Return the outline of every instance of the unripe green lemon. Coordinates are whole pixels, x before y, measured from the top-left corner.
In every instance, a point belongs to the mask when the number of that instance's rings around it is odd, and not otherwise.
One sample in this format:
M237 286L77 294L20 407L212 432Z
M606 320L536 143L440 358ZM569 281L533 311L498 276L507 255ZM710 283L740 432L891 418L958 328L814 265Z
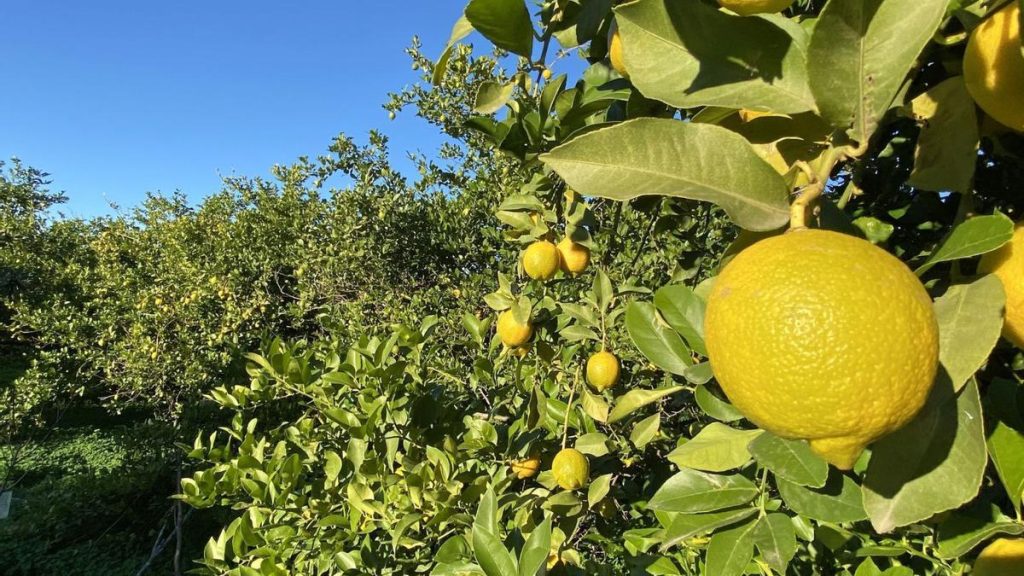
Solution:
M980 554L974 564L971 576L1019 576L1024 575L1024 539L1014 539L1000 538L988 545Z
M588 360L586 366L586 375L588 383L597 391L602 392L612 387L617 383L620 373L620 365L616 356L608 351L601 351L591 356Z
M562 238L562 241L558 243L558 252L562 260L562 270L567 274L579 274L586 270L589 263L590 265L590 249L582 244L578 244L567 238Z
M749 15L765 13L775 13L783 11L792 4L794 0L719 0L720 5L736 13L744 16Z
M512 463L511 468L517 479L525 479L533 477L538 473L541 464L540 457L532 455L527 458Z
M560 451L555 457L552 463L552 474L557 484L565 490L575 490L587 485L589 481L589 462L584 454L575 449L567 448Z
M985 20L972 32L964 57L963 65L964 77L968 90L976 102L987 114L1000 123L1016 131L1024 131L1024 59L1021 50L1020 17L1020 6L1018 2L1011 2Z
M543 240L532 243L524 252L522 259L523 268L529 277L536 280L548 280L556 274L560 265L560 256L557 247L549 241Z
M511 348L516 348L522 346L528 342L532 335L532 325L529 323L521 323L517 322L511 310L506 310L499 315L497 323L497 333L503 344Z
M916 276L901 261L865 240L825 230L800 230L759 241L736 256L719 275L709 296L705 319L705 339L713 372L730 401L753 423L783 438L808 439L811 449L839 468L850 469L868 444L905 425L921 410L932 387L938 365L938 328L930 297Z
M983 256L979 265L979 272L995 274L1002 282L1006 295L1005 317L1003 331L1003 336L1019 348L1024 349L1024 222L1017 224L1011 241L1000 248Z

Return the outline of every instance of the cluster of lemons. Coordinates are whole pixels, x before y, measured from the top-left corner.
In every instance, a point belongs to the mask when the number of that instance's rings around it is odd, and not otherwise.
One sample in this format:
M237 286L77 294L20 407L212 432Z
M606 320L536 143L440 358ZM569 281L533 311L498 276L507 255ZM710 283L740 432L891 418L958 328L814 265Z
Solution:
M545 239L535 241L524 250L521 261L524 272L533 280L546 281L554 278L559 271L574 276L583 273L590 264L590 252L587 247L564 237L557 245ZM564 448L553 458L551 470L554 480L564 490L578 490L589 483L589 463L585 455L573 448ZM602 350L589 357L586 363L586 381L595 391L602 392L615 386L620 376L620 362L614 354L606 350ZM497 322L497 333L503 344L520 356L525 355L529 342L533 335L533 326L529 321L519 322L510 309L499 314ZM532 478L540 470L541 462L538 454L512 463L512 471L518 479Z
M925 404L938 370L938 328L930 295L915 275L900 260L865 240L825 230L798 229L763 240L744 250L727 265L716 280L708 298L705 322L705 339L714 375L730 400L752 423L782 437L808 440L812 449L839 469L851 469L869 444L907 424ZM1008 2L972 32L964 58L964 78L971 96L988 116L1011 129L1024 132L1024 57L1021 52L1020 3ZM1003 283L1007 296L1003 337L1024 349L1024 224L1018 224L1012 242L982 258L978 273L994 273ZM1024 575L1024 539L998 539L981 552L972 572L983 576ZM724 8L741 15L777 12L789 6L792 0L718 0ZM619 32L613 28L609 43L610 65L628 79Z

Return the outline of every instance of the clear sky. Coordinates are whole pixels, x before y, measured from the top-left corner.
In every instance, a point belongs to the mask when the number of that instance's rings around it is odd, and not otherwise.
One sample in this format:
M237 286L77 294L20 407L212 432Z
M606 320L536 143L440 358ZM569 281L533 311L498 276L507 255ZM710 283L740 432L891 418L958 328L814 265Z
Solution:
M400 167L407 150L434 151L442 140L437 131L408 111L392 123L382 107L388 93L417 80L404 49L419 34L428 55L438 56L466 0L177 0L12 0L0 3L0 160L14 156L52 174L52 189L65 191L70 198L63 213L85 217L110 213L111 201L127 209L140 201L147 191L184 191L193 202L219 189L221 175L266 175L271 165L323 152L339 131L363 141L369 128L380 128L392 138L392 156Z

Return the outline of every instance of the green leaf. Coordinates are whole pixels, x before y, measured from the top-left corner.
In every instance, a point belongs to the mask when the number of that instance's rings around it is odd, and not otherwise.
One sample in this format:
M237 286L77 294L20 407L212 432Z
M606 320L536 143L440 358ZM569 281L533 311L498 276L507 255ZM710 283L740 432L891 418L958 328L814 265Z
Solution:
M640 118L584 134L541 156L541 160L566 180L569 186L586 195L622 200L651 195L681 197L712 202L722 207L736 224L749 230L773 230L788 222L788 187L784 179L755 152L751 144L738 134L714 125L689 123L664 119Z
M546 517L544 521L534 529L524 546L520 555L518 576L537 576L545 565L551 549L551 536L552 530L550 517Z
M766 432L753 440L749 446L750 452L759 463L777 476L797 485L819 489L825 485L829 475L829 468L827 462L812 451L806 441L785 439Z
M871 558L866 558L858 567L854 575L855 576L882 576L882 572Z
M697 297L689 287L677 284L663 287L656 292L654 298L654 303L663 318L676 332L680 334L693 350L706 357L707 355L703 334L704 316L706 304L701 298Z
M829 477L824 487L816 489L804 487L780 477L775 478L780 495L789 508L801 515L818 521L839 523L859 521L867 518L862 501L861 489L851 478L834 469L830 469Z
M761 434L762 430L738 430L721 423L713 422L700 431L695 437L679 446L666 457L680 468L690 468L712 472L720 472L741 467L749 461L751 457L746 445Z
M1003 516L993 507L992 513L986 518L976 516L953 513L939 525L937 540L937 556L946 559L954 559L966 554L979 545L997 535L1019 535L1024 533L1024 526Z
M703 3L656 0L644 0L620 6L616 11L624 52L624 60L632 82L646 97L662 101L674 107L720 106L735 109L745 108L782 113L797 113L815 109L815 103L808 84L806 69L807 37L800 26L780 17L744 18L727 14Z
M717 533L710 539L708 546L705 571L716 576L742 576L749 562L753 559L754 551L754 539L753 535L756 524L752 522L732 529Z
M453 28L445 48L438 60L435 64L432 75L432 82L434 86L438 86L442 82L453 49L456 44L470 34L473 30L473 26L463 14L456 22Z
M748 479L740 475L726 475L710 474L684 468L665 482L657 491L648 504L649 509L658 511L692 513L709 512L744 504L752 500L758 493L757 487Z
M476 113L488 115L493 114L502 108L508 102L512 95L515 87L513 83L503 85L497 82L488 80L480 84L475 99L473 111Z
M665 532L665 537L661 548L662 552L690 538L722 528L739 522L757 513L757 508L749 507L701 514L677 514Z
M875 443L871 460L864 478L864 506L876 531L886 533L897 527L905 526L959 506L973 499L979 491L987 462L983 417L977 385L972 381L957 397L949 398L950 392L936 385L929 403L916 418L903 428ZM941 403L935 398L946 398Z
M479 526L474 526L472 533L473 548L475 557L487 576L507 576L518 573L518 568L515 559L495 535Z
M592 290L594 294L594 298L601 310L608 310L614 295L614 289L611 281L604 269L599 269L593 279Z
M475 29L498 47L527 58L531 57L534 32L529 12L523 0L471 0L465 11L465 16Z
M774 570L780 574L786 574L788 565L797 552L796 532L792 522L788 516L780 513L772 513L760 518L754 531L754 542L763 560Z
M575 449L584 454L599 457L609 454L609 450L607 444L608 438L605 434L597 432L591 432L583 435L577 438L574 444Z
M606 497L610 491L612 479L612 474L605 474L593 480L588 488L588 506L593 507Z
M986 395L985 414L989 421L987 445L993 464L1014 508L1020 512L1024 488L1024 422L1020 409L1021 405L1019 387L1015 382L996 378L990 385Z
M955 227L943 243L922 266L917 269L916 274L921 275L938 263L976 256L995 250L1009 241L1013 235L1014 226L1013 221L1001 213L988 216L978 216L971 218Z
M709 416L723 422L732 422L742 419L743 415L734 407L729 403L719 398L710 391L707 386L697 386L694 393L694 398L699 408Z
M671 386L653 390L639 389L631 390L617 399L615 405L611 411L608 418L608 423L610 424L622 419L640 408L653 403L665 397L679 392L686 389L682 386Z
M938 192L951 191L970 193L974 176L980 137L975 103L968 92L962 75L956 76L941 83L912 101L911 108L915 117L922 126L915 152L914 168L907 183L916 188Z
M939 326L940 344L940 361L952 382L954 391L959 391L963 386L986 361L999 339L1003 325L1003 312L1006 301L1005 292L999 278L989 274L969 284L954 285L941 297L936 300L934 306Z
M492 488L488 488L481 498L476 515L474 519L474 527L478 527L493 534L498 531L498 523L500 516L495 495Z
M657 436L660 428L661 413L656 413L635 424L630 435L630 441L639 449L641 449Z
M631 340L645 357L658 367L670 373L682 376L693 362L689 352L679 335L664 322L651 303L634 301L626 307L625 324Z
M581 394L582 398L581 402L585 413L598 422L604 423L608 421L609 409L608 405L602 397L591 392L587 385L581 385Z
M818 17L809 46L807 64L810 86L823 117L842 129L853 125L851 136L862 143L870 138L882 117L893 104L908 74L922 50L931 39L945 14L949 0L845 0L828 2Z

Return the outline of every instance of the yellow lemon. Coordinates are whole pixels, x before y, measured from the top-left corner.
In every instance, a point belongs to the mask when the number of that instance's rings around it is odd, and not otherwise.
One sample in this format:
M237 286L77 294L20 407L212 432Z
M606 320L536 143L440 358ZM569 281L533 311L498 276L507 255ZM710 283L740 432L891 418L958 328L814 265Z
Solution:
M971 572L972 576L1019 576L1024 574L1024 539L1015 539L999 538L985 548L978 557Z
M511 468L517 479L525 479L533 477L538 473L541 464L540 457L533 455L529 457L512 463Z
M931 299L919 280L900 260L865 240L825 230L801 230L763 240L742 251L722 270L709 295L705 321L706 343L713 372L729 399L753 423L781 437L809 440L812 449L840 469L850 469L868 444L905 425L922 408L932 386L938 365L938 329Z
M523 268L528 276L536 280L547 280L553 277L560 267L560 258L558 249L552 242L542 240L533 243L524 251L522 259Z
M1017 223L1012 240L999 249L982 256L978 271L985 273L993 273L1002 281L1006 294L1005 320L1003 330L1003 336L1019 348L1024 349L1024 223Z
M1012 2L1004 8L993 14L972 32L964 57L963 68L967 88L978 105L989 115L1001 124L1018 131L1024 131L1024 59L1021 50L1020 19L1020 6L1018 2Z
M524 324L517 322L511 310L506 310L499 315L497 323L497 333L502 342L507 346L511 348L517 348L527 343L532 335L532 326L528 322Z
M545 80L550 80L553 74L551 70L546 68L542 71L542 78Z
M624 64L623 47L621 37L617 27L614 27L610 37L608 51L611 65L622 77L629 79L629 74Z
M588 360L586 366L586 375L588 383L597 391L602 392L612 387L617 383L620 373L620 366L617 357L612 353L605 351L601 351L591 356Z
M748 15L766 13L773 13L780 12L790 6L794 0L718 0L721 6L741 15Z
M569 238L565 238L558 243L557 248L560 254L561 266L564 272L575 275L582 273L588 266L590 259L590 251L586 246L574 242Z
M565 490L574 490L584 487L589 481L589 463L585 455L577 450L571 448L567 448L560 451L555 457L552 463L552 474L557 484Z

